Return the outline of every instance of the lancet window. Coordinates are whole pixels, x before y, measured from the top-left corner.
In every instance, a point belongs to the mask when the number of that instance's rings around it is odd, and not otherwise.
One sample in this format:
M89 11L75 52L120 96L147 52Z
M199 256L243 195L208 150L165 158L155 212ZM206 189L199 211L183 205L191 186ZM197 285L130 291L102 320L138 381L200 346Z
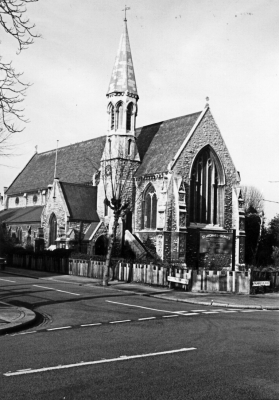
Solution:
M130 131L132 127L132 119L133 107L133 103L129 103L128 108L127 106L127 111L126 128L129 132Z
M157 198L155 189L153 185L149 185L146 191L145 192L142 204L142 229L156 229L157 219Z

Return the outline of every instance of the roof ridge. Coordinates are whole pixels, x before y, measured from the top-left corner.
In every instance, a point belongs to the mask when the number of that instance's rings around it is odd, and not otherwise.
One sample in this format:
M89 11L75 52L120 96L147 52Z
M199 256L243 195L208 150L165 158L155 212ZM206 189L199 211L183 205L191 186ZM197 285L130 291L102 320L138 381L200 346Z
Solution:
M172 118L164 120L154 123L146 125L144 125L140 127L136 128L136 131L146 127L149 127L154 125L161 124L165 122L169 122L169 121L181 119L181 118L193 116L193 115L202 113L202 111L197 111L199 112L196 112L189 114L184 115L177 117Z
M71 146L77 145L83 143L89 142L93 140L99 139L107 136L105 135L101 135L103 136L98 136L94 138L85 140L86 141L82 141L67 145L66 146L58 147L58 151L62 149L64 149ZM54 149L49 150L39 153L35 153L35 155L42 155L47 153L56 152L56 148Z

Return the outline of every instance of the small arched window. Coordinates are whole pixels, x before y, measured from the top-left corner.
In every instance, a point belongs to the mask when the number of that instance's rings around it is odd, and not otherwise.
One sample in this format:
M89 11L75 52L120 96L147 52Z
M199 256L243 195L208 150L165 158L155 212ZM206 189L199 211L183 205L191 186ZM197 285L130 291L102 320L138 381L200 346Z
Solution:
M219 184L220 186L222 175L222 169L217 158L210 147L207 147L198 155L193 165L191 175L190 206L190 222L198 223L215 224L213 225L219 224L222 219L220 214L221 210L220 203L221 198Z
M34 195L33 198L33 204L36 204L38 199L37 195Z
M109 154L111 154L111 139L108 139L108 146Z
M15 202L16 206L17 205L19 204L19 199L20 198L16 197Z
M113 130L115 126L115 110L113 105L111 105L110 110L110 126L111 130Z
M123 122L123 104L121 101L117 106L116 113L117 118L117 122L116 126L118 130L119 129L122 128Z
M128 139L127 153L130 157L131 153L131 146L132 140L130 139Z
M134 103L129 103L128 107L127 108L127 115L126 124L126 128L129 132L131 130L132 120L133 104Z
M156 229L157 223L157 198L156 194L155 189L153 185L149 185L144 195L143 201L142 204L142 229Z

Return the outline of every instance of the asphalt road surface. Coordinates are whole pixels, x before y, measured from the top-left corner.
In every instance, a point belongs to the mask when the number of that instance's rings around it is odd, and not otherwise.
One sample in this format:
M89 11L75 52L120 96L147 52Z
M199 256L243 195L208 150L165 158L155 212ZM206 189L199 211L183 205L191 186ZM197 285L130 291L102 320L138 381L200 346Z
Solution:
M0 398L4 400L29 399L218 399L279 399L278 311L261 311L224 309L172 302L109 288L105 289L91 285L81 285L48 279L36 279L0 274L0 300L30 308L44 316L37 325L25 330L0 337Z

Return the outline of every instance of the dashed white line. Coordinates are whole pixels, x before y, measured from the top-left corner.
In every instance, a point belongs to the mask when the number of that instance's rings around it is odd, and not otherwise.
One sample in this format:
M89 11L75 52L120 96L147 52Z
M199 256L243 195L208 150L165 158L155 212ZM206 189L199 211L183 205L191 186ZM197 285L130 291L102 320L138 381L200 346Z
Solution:
M167 316L162 316L162 318L170 318L177 317L180 315L165 315Z
M204 311L206 312L202 312L202 314L217 314L220 312L216 311Z
M51 331L58 330L69 329L73 327L71 326L67 326L63 327L51 328L47 329L47 331Z
M138 321L150 320L155 319L157 318L155 317L146 317L144 318L139 318Z
M197 348L192 347L190 348L183 348L175 350L166 351L154 353L150 353L137 355L127 356L121 356L116 358L108 359L104 359L96 361L82 362L76 363L74 364L60 365L52 367L48 367L36 369L30 369L22 370L14 372L9 372L2 374L7 377L12 376L28 374L38 373L55 370L65 369L99 364L115 362L122 361L128 361L128 360L144 358L172 354L197 350Z
M108 323L113 324L128 322L131 322L131 320L121 320L117 321L112 321Z
M196 312L204 312L208 310L191 310L189 311Z
M39 285L32 285L36 287L37 287L51 290L60 292L69 294L79 296L82 294L80 294L70 292L57 289L52 288Z
M94 326L98 325L102 325L102 323L91 323L87 324L79 325L82 327Z
M201 315L199 313L189 312L191 313L180 314L183 316L188 316L197 315Z

